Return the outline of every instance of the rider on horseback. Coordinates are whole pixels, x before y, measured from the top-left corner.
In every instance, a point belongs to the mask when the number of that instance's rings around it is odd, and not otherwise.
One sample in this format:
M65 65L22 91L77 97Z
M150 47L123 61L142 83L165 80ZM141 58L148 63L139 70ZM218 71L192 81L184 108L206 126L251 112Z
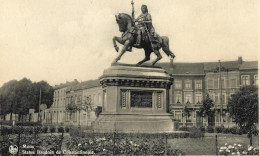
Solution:
M155 30L152 24L152 18L150 14L149 12L148 14L148 9L146 5L142 5L141 8L142 13L136 20L135 18L135 22L138 22L137 29L138 27L137 31L137 35L136 44L133 45L136 47L140 47L141 41L141 32L144 35L146 31L146 29L150 32L146 32L152 34L154 38L156 37Z

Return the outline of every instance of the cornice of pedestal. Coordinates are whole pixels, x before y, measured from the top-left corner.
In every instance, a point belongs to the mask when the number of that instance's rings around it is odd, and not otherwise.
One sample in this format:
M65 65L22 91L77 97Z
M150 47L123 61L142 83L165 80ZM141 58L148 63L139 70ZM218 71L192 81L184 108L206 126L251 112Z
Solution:
M172 84L172 80L147 80L141 79L137 80L125 78L126 79L118 78L104 78L100 80L102 87L113 86L119 86L132 87L136 87L153 88L164 88L169 89Z
M113 65L109 68L104 70L103 74L99 79L103 87L110 86L117 86L134 87L155 88L164 88L169 89L172 84L173 80L173 76L172 78L165 70L160 67L146 66L141 66L122 64L117 64Z

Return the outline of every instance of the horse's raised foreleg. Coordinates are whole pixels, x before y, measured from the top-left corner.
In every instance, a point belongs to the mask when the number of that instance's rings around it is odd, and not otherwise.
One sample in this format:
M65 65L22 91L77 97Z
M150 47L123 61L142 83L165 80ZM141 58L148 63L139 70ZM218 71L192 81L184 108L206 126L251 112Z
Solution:
M124 45L119 55L114 61L113 63L115 63L120 60L122 56L126 51L130 45L130 41L128 40L126 41L125 41Z
M155 55L156 53L157 59L156 57L155 61L153 61L152 65L153 65L158 61L161 59L162 59L162 57L159 51L160 50L154 50Z
M120 43L120 44L124 44L122 38L120 37L114 36L112 40L113 40L113 44L116 51L118 52L119 51L119 47L117 46L116 41Z

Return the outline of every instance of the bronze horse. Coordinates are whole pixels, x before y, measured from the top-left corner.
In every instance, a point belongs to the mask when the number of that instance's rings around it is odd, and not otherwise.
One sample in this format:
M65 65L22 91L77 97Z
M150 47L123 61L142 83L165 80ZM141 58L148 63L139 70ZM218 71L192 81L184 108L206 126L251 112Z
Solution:
M121 37L113 37L113 41L114 47L117 52L119 51L119 47L117 46L116 41L123 45L121 52L117 58L115 59L113 63L115 63L120 60L123 54L127 51L131 51L131 48L134 47L134 43L136 42L136 35L137 37L136 30L137 28L135 27L131 17L130 15L123 13L119 13L121 14L116 15L116 20L119 27L119 31L123 33ZM169 46L169 40L167 36L161 36L157 35L159 40L150 42L152 41L144 38L143 34L142 33L141 47L135 47L138 48L144 48L145 54L145 58L139 62L138 63L137 65L140 65L145 62L150 60L150 56L151 52L155 53L157 57L152 63L152 65L153 65L162 58L161 53L160 55L159 49L162 48L166 55L170 57L172 59L176 56L170 51Z

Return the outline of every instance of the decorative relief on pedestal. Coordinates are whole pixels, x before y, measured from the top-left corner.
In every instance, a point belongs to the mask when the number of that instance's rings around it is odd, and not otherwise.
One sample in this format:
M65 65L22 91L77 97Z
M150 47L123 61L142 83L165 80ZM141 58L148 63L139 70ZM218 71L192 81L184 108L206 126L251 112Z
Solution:
M121 90L121 106L122 108L126 108L127 106L127 90Z
M162 108L162 93L161 92L157 92L157 108Z
M153 99L152 101L153 97L152 99L153 92L151 91L131 91L131 107L142 108L152 108L152 103Z

